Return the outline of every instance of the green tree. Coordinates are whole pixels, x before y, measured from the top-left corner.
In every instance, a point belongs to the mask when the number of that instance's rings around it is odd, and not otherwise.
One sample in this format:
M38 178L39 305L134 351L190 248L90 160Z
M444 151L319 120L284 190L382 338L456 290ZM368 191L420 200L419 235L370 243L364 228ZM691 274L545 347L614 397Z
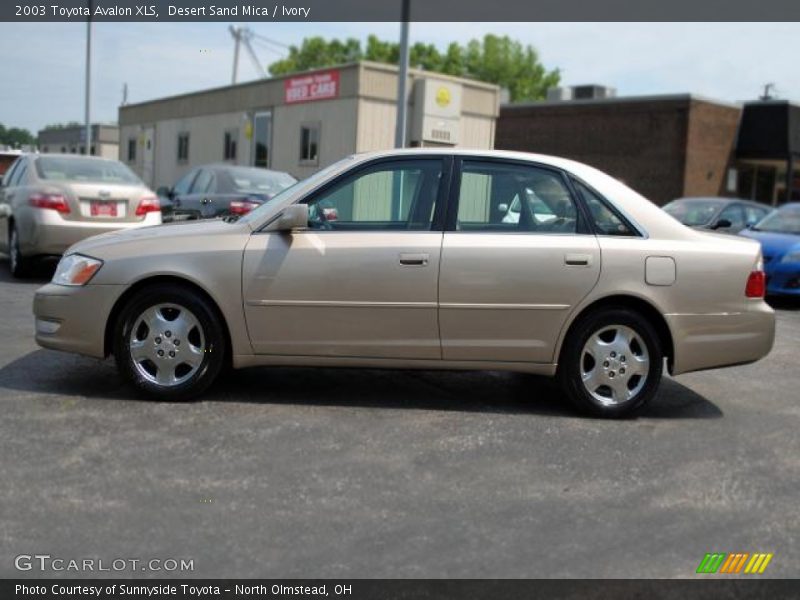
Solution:
M70 121L65 123L55 123L46 125L43 129L45 131L65 129L69 128L82 127L85 125L77 121Z
M0 145L7 145L13 147L19 147L25 145L31 145L35 143L35 138L30 131L26 129L14 127L7 128L0 124Z
M482 40L472 39L465 47L453 41L442 54L434 44L415 43L409 50L409 62L412 67L458 76L468 77L495 84L508 89L512 101L544 99L548 88L558 85L561 77L558 69L549 71L541 64L537 51L530 45L525 45L506 36L487 34ZM342 64L360 59L397 65L399 58L399 47L397 43L384 41L370 34L364 52L358 40L349 39L344 42L317 37L305 39L300 47L292 46L288 57L269 65L270 74L276 75Z
M356 39L348 39L344 42L334 39L329 41L317 36L304 39L300 46L290 46L289 53L287 57L269 65L269 70L272 75L278 75L348 63L361 59L361 51L360 42Z

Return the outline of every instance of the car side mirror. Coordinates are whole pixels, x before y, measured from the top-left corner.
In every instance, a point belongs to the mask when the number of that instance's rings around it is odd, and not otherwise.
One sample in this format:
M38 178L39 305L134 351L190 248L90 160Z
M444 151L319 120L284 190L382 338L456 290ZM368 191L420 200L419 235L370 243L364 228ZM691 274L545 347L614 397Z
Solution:
M156 195L160 197L171 198L172 198L173 194L173 193L172 189L166 186L160 186L156 191Z
M509 207L508 204L504 203L502 203L497 206L498 211L502 213L506 213L507 212Z
M278 220L276 227L277 231L289 231L301 229L305 229L308 227L309 213L307 204L294 204L285 208Z
M714 223L711 228L715 230L720 229L726 229L731 227L732 225L731 221L727 219L721 219Z

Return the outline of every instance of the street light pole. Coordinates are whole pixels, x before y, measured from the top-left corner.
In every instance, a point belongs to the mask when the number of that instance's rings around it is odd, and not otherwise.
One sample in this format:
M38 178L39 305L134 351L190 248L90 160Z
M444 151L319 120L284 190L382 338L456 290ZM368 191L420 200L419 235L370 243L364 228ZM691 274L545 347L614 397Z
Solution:
M410 0L402 0L401 29L398 81L397 112L395 143L396 148L405 148L406 136L407 108L407 83L409 63L409 31L410 9Z
M85 95L85 151L86 155L91 155L91 133L90 108L91 58L91 36L92 30L91 26L92 0L88 0L89 17L87 19L86 59Z

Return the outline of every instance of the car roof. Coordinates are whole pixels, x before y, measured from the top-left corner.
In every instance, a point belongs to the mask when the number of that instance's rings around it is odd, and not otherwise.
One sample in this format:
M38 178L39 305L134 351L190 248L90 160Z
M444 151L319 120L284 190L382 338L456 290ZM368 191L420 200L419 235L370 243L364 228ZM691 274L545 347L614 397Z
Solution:
M273 169L269 169L250 165L244 165L232 164L221 162L212 163L195 166L194 169L211 169L216 170L239 169L256 170L260 172L289 175L287 172Z

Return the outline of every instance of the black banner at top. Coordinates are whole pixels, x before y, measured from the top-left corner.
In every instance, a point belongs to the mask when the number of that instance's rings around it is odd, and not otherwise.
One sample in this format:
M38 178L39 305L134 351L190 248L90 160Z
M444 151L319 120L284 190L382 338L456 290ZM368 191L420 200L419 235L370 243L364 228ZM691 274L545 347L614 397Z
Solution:
M90 18L97 21L116 22L198 21L325 22L400 22L403 0L30 0L4 0L0 4L0 21L85 21ZM796 0L410 0L410 21L425 22L475 22L498 21L527 22L664 22L697 22L800 21L800 3Z

